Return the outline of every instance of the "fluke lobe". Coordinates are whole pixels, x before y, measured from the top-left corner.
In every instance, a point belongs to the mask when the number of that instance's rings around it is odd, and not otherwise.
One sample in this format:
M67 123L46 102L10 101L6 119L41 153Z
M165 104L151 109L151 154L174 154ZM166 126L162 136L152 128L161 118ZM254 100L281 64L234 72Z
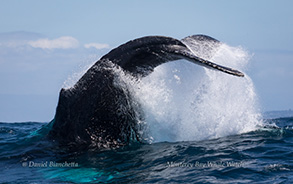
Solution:
M129 90L123 88L117 81L117 77L114 71L118 66L123 71L137 78L145 77L153 71L155 67L167 62L181 59L185 59L193 63L201 65L205 67L223 72L240 77L244 76L242 73L236 70L216 64L208 60L213 56L221 44L218 40L204 35L193 35L180 40L169 37L159 36L148 36L129 41L112 50L95 63L79 80L72 88L66 89L61 89L55 116L51 123L52 127L48 136L62 144L71 144L78 145L82 144L91 145L99 147L117 147L127 144L132 141L141 141L139 130L138 122L143 119L143 113L138 104L133 99ZM198 57L196 53L204 54L205 59Z

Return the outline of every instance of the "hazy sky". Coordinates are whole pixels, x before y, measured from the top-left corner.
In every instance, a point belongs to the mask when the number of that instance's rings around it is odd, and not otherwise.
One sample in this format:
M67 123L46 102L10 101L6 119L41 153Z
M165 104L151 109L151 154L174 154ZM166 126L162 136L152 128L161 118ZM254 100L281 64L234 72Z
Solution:
M253 56L247 72L254 82L263 111L293 109L293 23L293 1L289 0L201 0L180 1L164 0L127 1L69 0L60 1L54 0L28 0L24 1L10 0L0 0L0 121L12 122L17 121L50 121L54 115L60 89L69 76L98 59L102 55L106 53L111 49L129 40L146 35L162 35L174 37L179 39L189 35L198 34L205 34L213 37L232 46L241 46Z

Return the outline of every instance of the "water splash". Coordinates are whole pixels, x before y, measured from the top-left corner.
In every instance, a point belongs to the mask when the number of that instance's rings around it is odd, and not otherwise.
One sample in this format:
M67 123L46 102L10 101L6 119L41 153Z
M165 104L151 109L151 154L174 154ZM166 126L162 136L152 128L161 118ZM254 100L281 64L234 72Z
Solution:
M62 88L67 89L68 89L74 86L74 85L85 73L93 64L94 62L98 60L101 56L96 54L92 54L92 55L87 56L82 62L74 72L70 75L68 77L64 82Z
M155 72L137 82L136 84L132 83L134 95L142 105L149 131L155 142L168 141L183 141L208 139L247 132L254 130L261 124L256 95L252 81L246 74L244 78L234 77L221 72L208 69L198 66L183 60L168 63L155 68ZM238 69L244 71L249 61L249 55L243 49L222 44L217 52L211 60L216 63Z

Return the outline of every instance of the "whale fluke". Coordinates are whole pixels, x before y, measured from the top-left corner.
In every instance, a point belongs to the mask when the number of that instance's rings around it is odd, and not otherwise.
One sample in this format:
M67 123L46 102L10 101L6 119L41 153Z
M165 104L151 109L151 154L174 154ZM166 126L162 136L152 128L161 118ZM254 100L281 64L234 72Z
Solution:
M176 39L170 37L156 36L150 36L132 40L114 49L100 59L103 60L109 60L117 64L125 70L130 72L136 75L138 74L144 76L152 72L154 68L163 63L167 62L181 59L185 59L197 64L213 69L219 70L223 72L237 76L243 77L244 75L240 72L236 70L216 64L205 59L197 55L196 52L200 52L201 55L210 56L206 59L210 59L214 55L221 43L217 40L211 37L203 35L194 35L185 38L180 41Z
M181 59L185 59L193 63L216 70L240 77L244 76L240 71L213 63L209 60L214 55L221 43L217 40L208 36L202 35L193 35L180 40L169 37L159 36L149 36L132 40L112 50L95 63L81 78L72 88L66 89L61 89L55 116L52 121L53 125L48 137L56 140L61 143L86 144L93 144L99 147L113 147L127 144L132 140L140 141L140 136L138 132L137 122L143 119L143 114L139 108L139 104L135 103L129 91L124 89L115 83L115 75L113 71L115 67L119 67L126 72L138 78L146 76L153 71L155 67L167 62Z

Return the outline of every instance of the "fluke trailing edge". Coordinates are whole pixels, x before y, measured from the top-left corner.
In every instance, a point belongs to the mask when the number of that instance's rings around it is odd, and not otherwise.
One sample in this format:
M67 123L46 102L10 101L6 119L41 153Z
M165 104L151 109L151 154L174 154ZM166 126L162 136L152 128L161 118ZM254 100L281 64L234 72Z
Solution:
M139 111L139 104L133 102L133 99L129 91L122 88L115 80L114 68L119 67L124 71L138 78L146 76L153 71L153 69L161 64L174 60L185 59L193 63L201 65L208 68L221 71L235 76L244 77L242 73L236 70L216 64L207 60L211 58L217 50L221 43L215 39L204 35L195 35L184 38L181 41L173 38L160 36L150 36L137 39L128 42L112 50L95 63L81 78L72 88L66 89L61 89L55 116L52 122L52 128L49 133L49 137L61 143L68 144L89 144L101 147L115 147L127 144L132 140L140 141L141 138L138 132L138 122L143 119L143 113ZM205 59L198 57L195 53L205 53Z

